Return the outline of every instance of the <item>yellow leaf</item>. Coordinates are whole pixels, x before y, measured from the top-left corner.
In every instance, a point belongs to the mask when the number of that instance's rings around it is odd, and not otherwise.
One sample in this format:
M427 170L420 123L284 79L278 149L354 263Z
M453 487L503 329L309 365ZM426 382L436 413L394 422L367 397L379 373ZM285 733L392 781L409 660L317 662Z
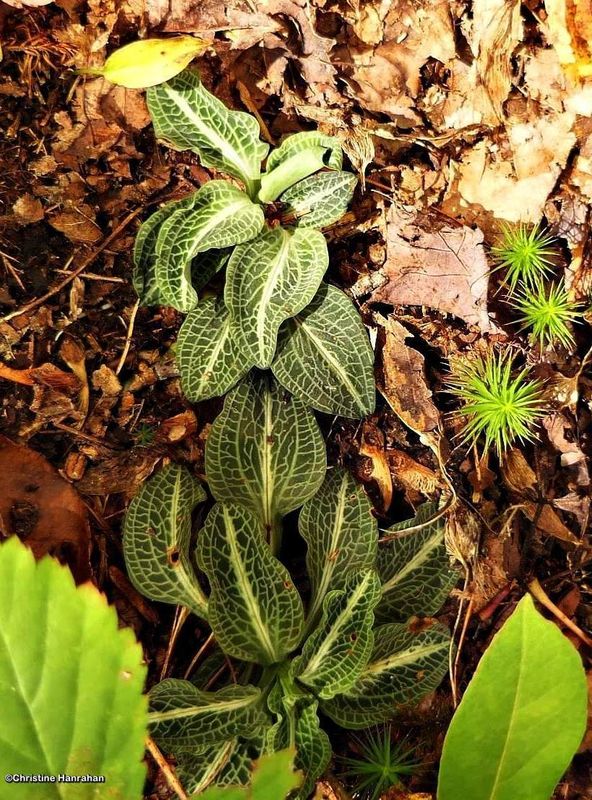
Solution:
M210 43L195 37L186 35L167 39L146 39L134 42L119 49L109 56L102 69L92 70L92 74L100 74L113 83L129 88L145 88L165 82L181 72L194 58L208 47Z

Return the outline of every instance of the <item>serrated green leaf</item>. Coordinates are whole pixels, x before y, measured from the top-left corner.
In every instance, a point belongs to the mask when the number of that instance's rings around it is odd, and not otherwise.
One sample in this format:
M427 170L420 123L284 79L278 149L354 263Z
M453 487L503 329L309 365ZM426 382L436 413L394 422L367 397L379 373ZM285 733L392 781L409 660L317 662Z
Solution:
M196 305L198 298L192 283L192 261L197 254L212 249L221 249L248 241L257 235L264 225L264 217L261 207L253 203L246 194L225 181L209 181L198 192L191 210L182 208L166 218L159 228L156 244L155 276L162 296L167 303L180 311L188 312Z
M279 675L268 696L268 708L278 721L268 732L267 747L272 750L289 747L296 747L296 766L304 772L304 780L295 800L305 800L310 794L316 781L325 770L330 760L332 749L327 734L321 729L318 716L318 702L313 695L295 684L292 675L292 670L287 664Z
M242 180L252 196L255 192L259 178L261 162L267 154L268 146L259 139L260 130L256 119L248 113L230 110L204 87L197 73L190 70L186 70L166 83L153 87L147 91L147 101L157 137L178 149L190 149L198 154L203 165L219 170Z
M381 590L380 581L376 572L369 569L364 571L353 573L347 579L343 589L329 591L324 600L322 617L319 624L305 644L301 656L296 659L294 668L296 677L322 699L328 699L351 688L368 662L374 643L373 627L374 617L373 611L380 598Z
M153 737L166 747L185 746L199 747L210 746L227 741L232 737L251 734L267 721L262 706L260 689L252 686L229 686L217 692L200 691L190 681L175 679L166 679L155 686L150 693L150 705L149 722Z
M207 618L207 599L198 582L189 557L189 548L191 532L191 514L196 505L206 499L205 491L184 466L171 464L149 479L143 486L128 508L123 527L124 555L129 576L136 589L149 598L163 602L183 605L201 617Z
M346 693L321 703L322 710L342 727L354 729L361 728L392 718L400 705L418 702L423 696L436 688L447 671L450 636L448 630L439 624L419 632L411 632L405 624L393 623L380 626L375 629L375 640L373 652L368 663L357 682Z
M276 355L271 366L273 373L285 388L308 405L320 411L352 418L363 417L375 408L375 389L373 371L373 354L364 325L352 303L344 293L332 286L323 285L310 305L298 315L284 323L279 333Z
M323 134L317 131L305 131L293 134L285 138L280 145L270 153L266 166L267 173L273 171L282 163L303 151L312 148L319 147L326 150L325 166L333 170L342 170L342 150L340 142L337 138Z
M452 588L458 580L458 573L450 567L444 539L445 521L441 518L402 538L379 544L376 567L383 583L381 601L376 611L377 619L403 623L416 613L431 616L438 611ZM410 527L421 525L433 517L437 510L436 504L426 503L419 508L415 518L395 524L385 531L385 535L405 530Z
M143 305L148 306L162 304L166 302L156 278L156 244L158 235L163 223L176 212L182 210L190 211L198 201L199 192L194 192L180 200L167 203L150 216L140 227L135 240L133 255L134 266L133 279L133 286Z
M227 654L237 658L267 665L281 661L300 641L303 623L303 611L302 602L287 570L272 554L265 541L265 531L259 519L250 511L235 504L224 505L216 504L209 513L200 535L199 564L209 579L211 590L208 607L208 618L217 641Z
M187 315L179 331L176 348L176 355L183 391L188 400L195 402L222 395L229 391L252 366L237 346L235 333L229 313L221 299L211 297L206 299Z
M259 201L263 203L270 203L276 200L278 196L300 180L325 167L324 156L328 152L324 147L312 146L294 154L282 162L272 170L265 173L261 179L261 184L258 194Z
M553 622L548 621L536 611L531 597L526 595L504 624L485 652L453 718L445 739L438 784L438 799L444 800L548 800L578 747L586 729L587 705L586 676L579 653Z
M307 545L307 569L312 585L312 597L308 616L308 631L314 625L321 611L324 598L329 590L343 588L351 572L373 568L376 558L378 535L377 523L372 513L372 506L363 489L345 469L338 467L329 470L322 486L316 494L304 504L299 516L299 530Z
M146 673L141 650L130 629L118 629L117 613L91 583L77 588L69 570L48 556L36 563L32 553L15 535L0 545L0 706L2 710L2 732L0 736L0 767L3 785L6 774L103 775L112 800L140 800L145 776L143 759L147 720L146 700L142 693ZM2 797L42 797L46 800L90 800L98 795L97 784L59 784L45 783L42 790L2 790Z
M97 70L88 70L93 74L100 74L113 83L129 88L146 88L169 80L186 68L191 61L208 47L209 43L196 37L186 35L172 38L154 38L135 41L117 50L108 57L103 67Z
M206 442L206 474L212 494L220 502L236 502L255 512L269 531L273 532L279 522L279 518L298 507L315 493L323 481L326 468L326 452L323 439L313 414L299 401L291 397L267 375L251 374L226 397L223 410L214 423Z
M236 325L236 335L246 359L260 368L267 368L271 365L276 349L278 331L282 322L298 313L310 303L318 289L329 262L327 246L324 236L318 231L291 231L277 227L264 230L254 239L235 248L228 265L225 293L225 302Z
M316 228L322 228L337 222L345 213L354 193L357 182L356 176L351 173L343 171L333 171L315 174L303 179L288 189L279 197L279 201L286 207L281 216L285 222L297 227Z

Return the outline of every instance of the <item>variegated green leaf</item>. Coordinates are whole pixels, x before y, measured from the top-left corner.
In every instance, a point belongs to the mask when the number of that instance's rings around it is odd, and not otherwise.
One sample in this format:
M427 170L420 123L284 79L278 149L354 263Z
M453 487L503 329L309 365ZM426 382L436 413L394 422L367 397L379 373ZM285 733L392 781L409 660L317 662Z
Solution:
M267 368L271 365L276 349L278 331L282 322L298 313L310 303L318 289L329 262L328 252L325 238L320 232L300 230L291 231L278 227L264 230L254 239L235 248L228 265L225 293L225 302L235 323L240 346L247 360L261 368Z
M232 739L214 745L196 748L182 748L176 747L174 753L177 763L176 771L181 783L187 792L191 794L202 792L211 784L217 783L222 773L238 749L238 739ZM248 781L249 763L245 758L245 772ZM231 783L239 784L242 782L234 779Z
M178 211L183 210L187 211L191 210L198 200L199 192L195 192L180 200L168 203L151 215L141 226L136 237L133 254L134 267L133 278L133 285L143 305L148 306L162 304L166 302L156 278L156 245L158 234L165 220Z
M343 171L333 171L315 174L303 179L288 189L279 197L279 201L286 206L281 218L287 223L298 227L315 228L322 228L337 222L344 214L353 196L357 182L356 176L351 173Z
M221 502L236 502L252 510L272 533L277 529L280 517L298 507L315 493L323 481L326 468L326 453L323 439L313 414L299 401L292 397L269 376L253 373L245 379L226 397L223 410L214 423L208 437L206 447L206 472L209 485L214 497Z
M246 194L225 181L210 181L201 188L191 210L183 209L177 210L163 222L159 229L156 245L155 277L164 300L179 311L188 312L195 306L198 298L191 279L192 261L197 254L213 248L219 249L245 242L256 236L263 227L264 219L261 207L253 203Z
M323 614L319 624L305 644L301 656L295 660L295 673L299 681L305 684L321 699L328 699L349 689L356 681L369 660L374 640L372 629L374 622L373 611L380 598L380 582L377 574L373 569L350 574L343 588L331 591L326 595L323 605Z
M149 722L153 737L168 747L183 746L201 747L210 746L227 741L233 737L243 735L247 736L266 723L266 716L262 706L260 689L252 686L229 686L217 692L200 691L189 680L167 679L156 685L149 694L150 705Z
M234 247L220 249L213 249L199 254L193 260L191 266L191 279L194 290L198 292L210 282L214 275L226 266Z
M191 70L186 70L166 83L150 88L147 92L147 101L157 137L177 149L190 149L198 154L203 165L217 169L242 180L252 196L255 192L260 174L260 166L268 151L268 146L259 139L259 125L254 117L244 112L230 110L204 87L197 73Z
M363 489L346 470L336 467L329 471L322 486L314 496L304 504L299 516L299 530L307 545L307 569L312 585L312 595L308 618L308 631L314 626L320 614L324 598L329 590L343 588L350 573L374 567L377 549L378 533L377 523L372 513L372 506Z
M147 481L130 504L124 521L123 534L124 555L129 576L136 589L149 598L163 602L183 605L201 617L207 618L207 599L198 582L188 554L191 531L191 515L195 506L206 498L205 491L184 466L172 464L162 470Z
M415 614L432 615L438 611L458 579L458 574L450 565L444 541L445 522L442 518L404 537L380 544L377 559L377 567L382 583L382 599L376 611L377 617L382 620L404 622ZM414 526L421 525L434 516L437 510L436 504L426 503L419 508L415 518L395 524L384 533L388 535Z
M280 194L302 179L320 170L325 166L324 158L328 151L324 147L312 146L292 155L282 162L272 170L265 173L261 179L261 186L258 193L259 202L268 203L275 201Z
M323 285L310 305L296 316L284 323L279 333L276 355L271 368L280 383L294 395L313 408L327 413L356 418L365 416L375 408L375 389L373 371L373 352L364 326L354 306L345 294L333 286Z
M425 695L436 688L447 671L450 636L448 630L439 624L419 632L412 632L405 624L393 623L376 627L374 648L370 660L357 681L347 692L321 704L323 711L343 727L355 729L365 727L393 717L399 706L417 702Z
M318 715L318 701L308 692L295 684L291 674L292 670L288 667L282 670L268 697L268 708L276 718L276 724L269 730L267 739L268 749L272 751L290 747L296 747L296 767L303 771L305 778L295 800L307 800L317 780L322 774L330 761L332 749L327 735L320 727Z
M225 652L233 657L267 665L281 661L300 641L303 623L303 611L302 602L287 570L272 554L265 541L265 530L258 518L251 512L237 505L217 505L212 508L200 533L199 564L209 579L211 590L208 608L208 618L216 639Z
M229 313L221 300L214 298L207 298L188 314L182 325L177 339L176 354L183 392L189 401L195 402L222 395L229 391L252 366L237 347L235 333Z
M324 165L333 170L342 170L342 149L338 139L321 133L317 131L305 131L292 134L285 138L279 146L271 152L267 160L266 169L268 173L274 170L282 163L308 149L318 147L323 148L327 153Z

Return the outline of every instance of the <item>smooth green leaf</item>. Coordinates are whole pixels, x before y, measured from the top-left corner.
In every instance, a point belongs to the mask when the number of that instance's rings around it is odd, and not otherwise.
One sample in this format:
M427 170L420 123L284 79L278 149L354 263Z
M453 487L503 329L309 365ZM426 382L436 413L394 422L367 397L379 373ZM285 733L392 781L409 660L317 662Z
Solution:
M372 630L374 619L373 611L380 598L381 590L380 581L376 572L369 569L349 575L343 589L332 590L326 595L323 605L323 614L319 624L305 644L301 656L295 660L295 676L321 699L328 699L349 689L356 681L368 661L373 647L374 637Z
M303 179L288 189L279 197L279 201L286 207L281 217L286 223L305 228L322 228L337 222L345 213L354 193L357 182L356 176L351 173L342 171L332 171L315 174Z
M285 138L279 146L271 152L267 160L266 169L268 173L274 170L281 164L304 151L318 147L325 149L327 154L324 165L333 170L342 170L342 150L340 142L337 138L323 134L317 131L305 131L292 134Z
M447 670L450 639L449 631L439 624L419 632L411 632L405 624L393 623L380 626L375 629L374 649L368 663L357 682L347 692L321 704L322 710L344 728L362 728L391 718L395 715L398 706L417 702L425 695L437 687Z
M163 39L146 39L133 42L117 50L108 57L101 70L89 70L94 74L100 74L111 82L132 89L151 87L173 78L186 68L192 60L209 46L208 42L192 36L186 35Z
M208 609L208 618L217 641L227 654L237 658L266 665L281 661L300 641L303 623L303 611L302 602L287 570L272 554L265 541L265 533L262 523L252 512L235 504L224 505L216 504L209 513L199 538L199 564L208 577L211 588Z
M191 531L191 514L196 505L206 499L205 491L184 466L171 464L150 478L130 504L124 521L123 532L124 555L129 576L136 589L149 598L163 602L184 605L198 615L207 619L207 599L199 584L189 557L189 550Z
M329 262L327 246L324 236L320 232L300 230L291 231L278 227L264 230L254 239L235 248L228 265L225 293L225 302L236 325L236 334L246 359L260 368L267 368L271 365L276 349L278 331L282 322L298 313L310 303L318 289Z
M304 772L304 782L296 796L297 800L304 800L309 797L316 781L322 774L330 761L332 749L327 734L321 729L318 716L318 702L313 695L295 684L290 666L286 665L280 672L278 677L268 696L268 708L277 720L267 737L268 747L273 750L290 747L296 747L296 766Z
M299 516L299 530L307 545L307 569L312 585L312 597L308 617L308 630L312 627L320 614L324 598L329 590L343 588L351 572L373 568L376 558L378 535L377 523L372 513L372 506L363 489L345 469L337 467L330 470L317 494L304 504Z
M196 305L198 298L192 283L192 261L197 254L214 248L219 249L246 242L256 236L263 227L264 219L261 207L253 203L246 194L225 181L209 181L199 190L190 211L184 208L177 210L163 221L158 231L156 246L155 277L164 300L179 311L188 312Z
M554 623L547 621L536 611L531 597L527 595L520 602L485 652L454 716L445 740L439 776L438 800L548 800L578 747L586 730L587 704L586 677L579 654Z
M267 720L261 706L261 690L252 686L229 686L216 692L201 691L189 681L176 679L166 679L155 686L150 693L150 705L149 722L153 737L166 747L185 746L199 747L210 746L227 741L235 736L248 735L256 731Z
M204 87L197 73L190 70L185 71L166 83L153 87L147 91L147 100L157 137L163 140L176 149L190 149L198 154L203 165L219 170L242 180L251 196L255 192L259 178L261 162L267 154L268 146L259 139L260 130L256 119L248 113L230 110Z
M441 518L408 535L379 545L376 567L383 583L382 591L383 597L376 611L377 619L402 622L417 614L431 616L439 610L450 591L458 580L458 574L450 565L444 541L445 520ZM415 517L396 524L384 532L386 536L426 522L437 513L437 504L425 503L419 509Z
M236 338L229 314L223 302L219 299L211 297L202 302L188 314L179 331L176 348L176 355L183 392L189 401L198 402L212 397L224 395L243 377L252 365L237 347Z
M314 415L299 401L291 397L267 375L251 374L226 397L223 410L214 423L206 442L206 474L212 494L220 502L236 502L254 511L270 532L278 525L279 518L298 507L315 493L323 481L326 469L326 452L324 442Z
M199 192L194 192L180 200L167 203L150 216L141 226L136 237L133 253L134 268L133 277L133 286L143 305L149 306L167 303L156 278L156 244L158 235L163 223L176 212L182 210L190 211L199 201Z
M259 202L268 203L275 201L279 195L300 180L325 167L324 157L328 151L324 147L312 146L296 153L284 160L274 169L265 173L261 179L261 185L258 195Z
M87 584L77 588L69 570L48 556L36 563L31 551L15 536L0 545L0 707L2 711L2 731L0 735L0 768L3 786L6 773L38 774L105 775L106 783L102 790L99 784L43 784L43 790L25 794L18 790L2 789L2 796L42 797L46 800L91 800L108 792L112 800L140 800L145 776L143 758L147 719L145 698L142 693L146 673L141 650L130 629L118 629L117 614L93 585Z
M280 330L276 355L271 368L281 384L309 406L326 413L358 418L372 412L375 404L375 389L373 371L373 352L364 326L357 311L347 296L335 287L324 285L306 309L293 318L286 321Z

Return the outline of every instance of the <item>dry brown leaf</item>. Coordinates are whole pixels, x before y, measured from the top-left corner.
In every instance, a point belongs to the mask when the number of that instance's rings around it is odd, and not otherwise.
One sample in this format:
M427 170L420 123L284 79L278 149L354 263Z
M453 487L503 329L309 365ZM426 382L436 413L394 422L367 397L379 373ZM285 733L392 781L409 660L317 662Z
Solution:
M26 193L15 202L13 206L13 213L18 224L26 225L38 222L44 218L44 211L41 202L31 194Z
M483 123L494 124L503 118L503 104L507 98L512 84L512 72L511 59L516 46L522 40L522 23L520 9L520 0L474 0L472 8L472 19L467 37L475 58L471 70L477 94L470 97L470 103L481 111Z
M523 511L529 520L534 523L537 529L546 534L565 542L579 546L583 543L573 534L561 520L550 505L546 503L541 506L533 502L526 501L522 506Z
M371 293L370 301L401 305L426 306L455 316L485 332L496 332L496 327L489 318L487 310L487 297L489 270L483 247L483 233L465 226L454 227L432 215L412 215L392 206L387 221L387 261L381 269L361 279L354 289L358 296L362 291Z
M572 68L577 75L584 77L592 76L592 48L590 44L592 40L592 0L545 0L546 19L544 26L548 40L553 46L562 64L567 67Z
M493 148L490 141L483 139L470 149L458 165L458 192L465 203L479 205L491 212L498 218L514 222L538 223L541 219L546 201L567 161L569 155L576 141L572 128L575 118L571 112L507 125L507 141Z
M101 230L94 220L94 213L92 208L85 204L76 207L68 208L49 216L49 222L54 228L62 233L71 241L87 243L93 243L99 240L102 236Z
M406 490L408 500L414 506L419 500L417 493L427 497L432 496L437 489L441 487L442 482L438 474L433 470L421 464L403 451L395 448L390 448L387 452L388 461L393 474Z
M574 438L573 426L563 414L557 412L547 415L543 422L551 443L561 455L561 466L565 468L574 468L577 486L586 487L590 486L590 477L586 457L576 441L570 441L566 436Z
M370 459L372 469L365 476L366 480L374 482L377 486L381 502L380 512L385 513L389 509L392 501L393 489L392 477L389 466L389 462L385 448L385 437L375 424L368 420L363 423L359 455Z
M425 359L421 353L406 344L406 340L413 338L406 328L392 317L385 319L377 315L376 320L379 324L379 354L378 387L392 409L409 428L420 435L432 435L441 429L440 415L432 399L432 394L427 385L424 371Z
M88 466L83 477L76 486L82 494L103 496L115 493L124 493L131 496L137 492L141 484L149 477L161 456L145 449L139 449L119 453L111 458L106 458L96 465Z
M75 489L65 481L42 455L29 448L15 444L5 437L0 436L0 473L3 477L0 499L0 533L3 537L18 535L32 550L37 559L47 554L53 555L69 565L77 581L82 582L90 578L90 532L87 510Z

